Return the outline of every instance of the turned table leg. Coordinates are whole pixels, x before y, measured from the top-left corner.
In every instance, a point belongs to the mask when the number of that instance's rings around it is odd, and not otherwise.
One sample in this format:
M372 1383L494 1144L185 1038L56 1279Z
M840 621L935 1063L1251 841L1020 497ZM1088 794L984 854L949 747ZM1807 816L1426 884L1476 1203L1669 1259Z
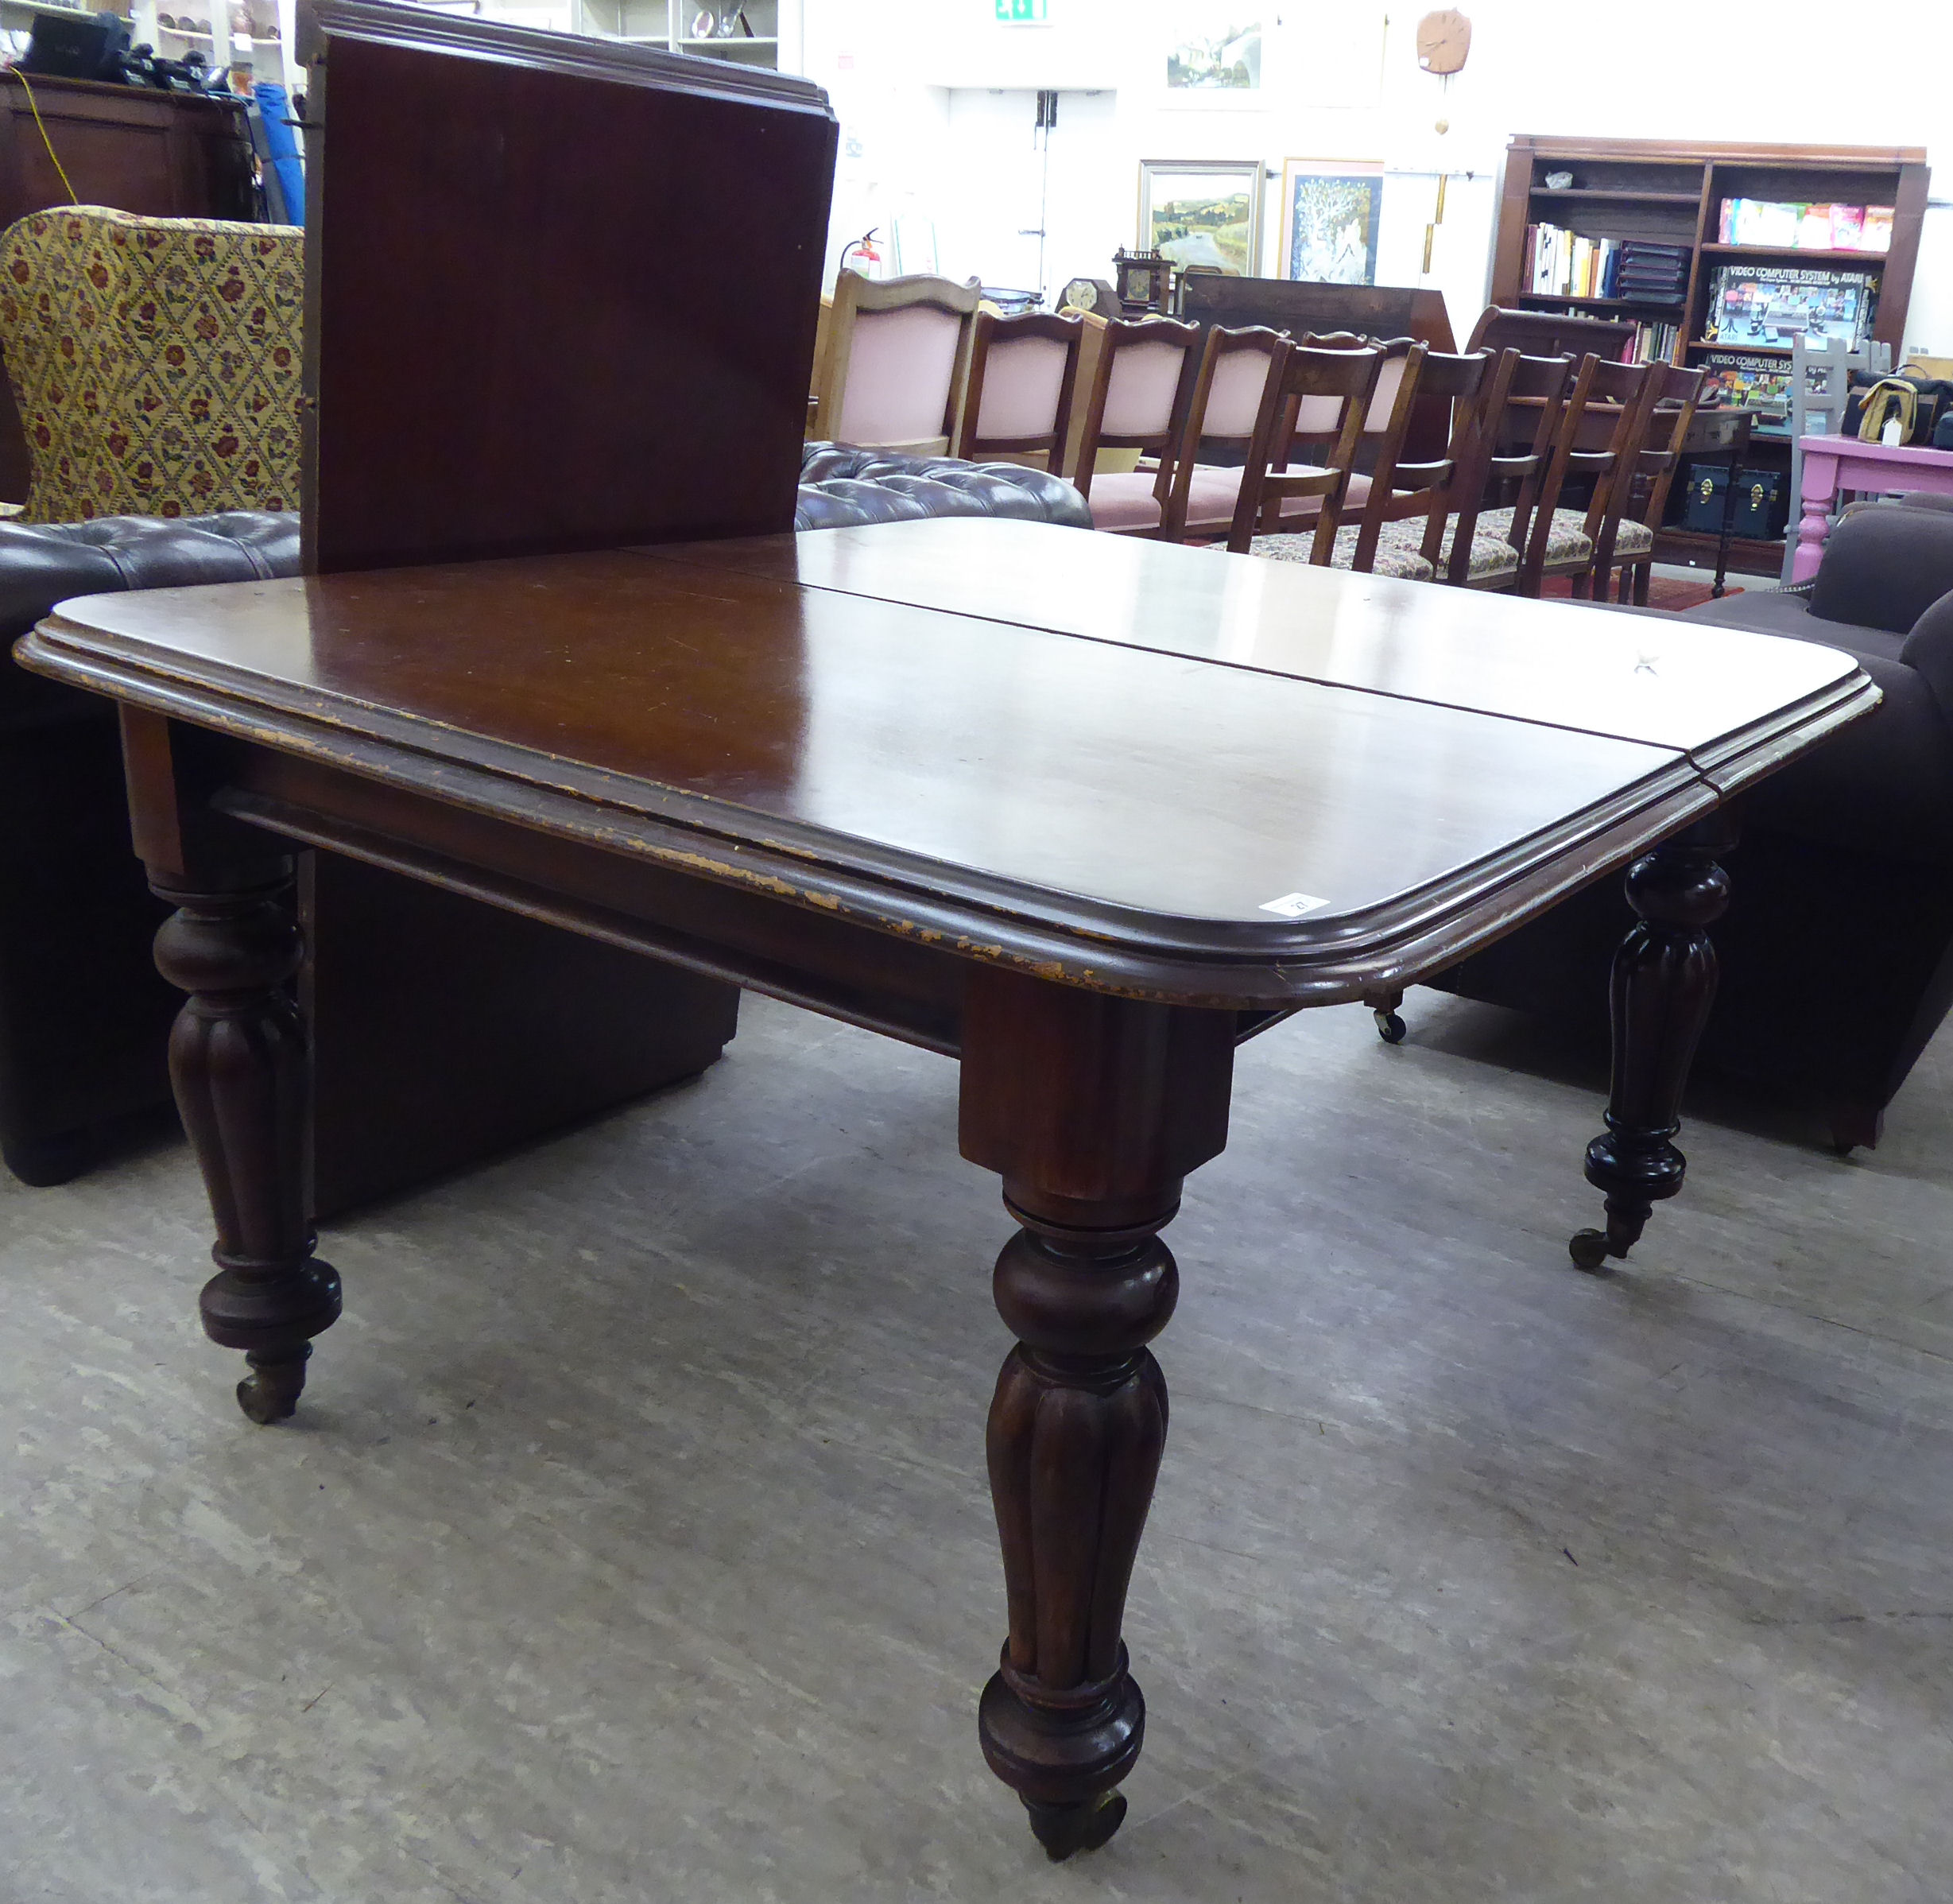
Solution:
M1178 1294L1175 1259L1155 1233L1175 1210L1068 1210L1057 1223L1029 1208L1035 1195L1023 1186L1006 1185L1006 1204L1024 1226L999 1255L994 1284L998 1310L1019 1343L1002 1366L989 1419L986 1452L1006 1572L1009 1635L979 1705L979 1734L988 1763L1027 1805L1034 1833L1054 1860L1104 1843L1123 1820L1126 1801L1113 1789L1138 1759L1145 1709L1120 1635L1126 1596L1164 1448L1168 1408L1164 1376L1145 1344L1166 1325ZM1096 1216L1105 1227L1086 1227L1077 1219Z
M1828 530L1828 517L1838 490L1839 466L1835 456L1812 448L1802 450L1799 522L1793 526L1796 540L1788 580L1793 585L1811 580L1818 572Z
M152 874L153 889L179 908L157 933L155 960L164 977L190 995L172 1030L169 1058L176 1102L200 1163L215 1223L218 1272L203 1289L200 1304L205 1332L218 1344L244 1351L250 1371L236 1391L244 1413L260 1424L289 1418L303 1389L311 1340L331 1325L341 1312L338 1274L312 1255L315 1239L306 1220L303 1179L304 1132L308 1111L308 1057L304 1029L288 988L303 956L289 870L281 877L230 890L188 890L175 874Z
M1624 1257L1641 1235L1655 1202L1676 1196L1684 1181L1685 1158L1672 1141L1679 1128L1679 1107L1695 1049L1715 996L1718 964L1707 930L1727 906L1730 882L1716 856L1734 842L1734 829L1719 814L1655 848L1629 867L1625 890L1639 917L1614 957L1611 978L1612 1082L1605 1133L1589 1144L1584 1164L1587 1180L1605 1194L1606 1228L1582 1230L1570 1240L1570 1254L1579 1267L1598 1270L1609 1257Z
M1118 1786L1137 1761L1146 1710L1121 1636L1124 1603L1164 1447L1168 1411L1164 1379L1147 1345L1172 1317L1179 1283L1174 1258L1157 1234L1177 1210L1181 1177L1223 1146L1233 1049L1231 1014L1134 1003L1006 973L980 970L971 979L965 1010L961 1128L963 1154L1002 1173L1006 1207L1021 1227L998 1256L993 1285L998 1311L1018 1342L1003 1363L989 1418L986 1452L1006 1576L1009 1637L979 1703L978 1733L988 1764L1027 1806L1033 1833L1054 1861L1105 1843L1126 1815Z

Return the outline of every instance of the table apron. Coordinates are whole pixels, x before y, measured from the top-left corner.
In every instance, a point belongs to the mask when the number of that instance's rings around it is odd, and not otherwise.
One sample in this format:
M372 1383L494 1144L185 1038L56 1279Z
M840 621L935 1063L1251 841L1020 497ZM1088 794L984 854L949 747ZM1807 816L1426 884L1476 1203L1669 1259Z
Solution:
M1070 984L1077 978L999 948L994 960L920 928L892 931L753 886L734 884L269 747L231 739L221 743L224 763L206 796L214 809L304 845L324 847L951 1056L959 1053L963 994L970 971L998 962ZM1139 983L1083 983L1083 990L1237 1012L1244 1037L1298 1008L1351 1002L1443 971L1564 897L1702 818L1719 804L1716 789L1693 777L1540 858L1517 878L1487 868L1486 894L1382 948L1327 948L1320 962L1279 963L1266 971L1194 969L1177 997Z
M959 1055L964 980L972 962L937 948L655 863L634 859L265 750L253 750L238 778L211 797L216 809L305 846L325 848L502 908L769 995L947 1056Z

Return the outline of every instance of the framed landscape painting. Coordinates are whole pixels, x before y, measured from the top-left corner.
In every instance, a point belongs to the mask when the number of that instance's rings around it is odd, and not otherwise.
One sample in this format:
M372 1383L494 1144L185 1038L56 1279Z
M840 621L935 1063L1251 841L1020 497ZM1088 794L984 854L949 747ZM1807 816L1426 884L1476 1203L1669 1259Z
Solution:
M1364 285L1375 283L1383 175L1381 164L1375 162L1292 159L1284 161L1282 192L1281 274L1290 280Z
M1254 93L1260 89L1262 40L1261 8L1251 3L1238 4L1235 0L1176 0L1177 24L1166 55L1166 85L1169 91L1226 94Z
M1146 160L1141 162L1138 244L1142 250L1158 250L1180 268L1206 267L1236 276L1257 276L1261 252L1262 165L1260 160L1229 161L1184 161Z

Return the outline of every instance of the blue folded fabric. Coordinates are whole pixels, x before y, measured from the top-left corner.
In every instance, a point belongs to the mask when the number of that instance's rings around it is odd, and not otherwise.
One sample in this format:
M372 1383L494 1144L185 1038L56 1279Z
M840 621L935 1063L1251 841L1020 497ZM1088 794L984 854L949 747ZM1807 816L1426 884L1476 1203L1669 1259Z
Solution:
M286 205L286 223L301 227L304 224L304 177L293 127L287 122L291 115L288 90L284 85L267 82L256 82L252 92L262 114L267 146Z

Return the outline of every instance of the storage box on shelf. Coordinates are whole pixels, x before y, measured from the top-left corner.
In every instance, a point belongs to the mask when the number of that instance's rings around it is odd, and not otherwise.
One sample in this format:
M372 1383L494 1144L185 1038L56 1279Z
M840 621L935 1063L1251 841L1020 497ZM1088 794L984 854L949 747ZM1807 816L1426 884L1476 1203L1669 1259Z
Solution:
M1618 316L1637 323L1636 353L1702 366L1723 387L1725 400L1783 408L1773 367L1789 368L1788 344L1711 335L1719 271L1753 266L1760 275L1807 273L1866 280L1868 335L1901 352L1929 176L1924 149L1592 140L1516 135L1508 149L1494 262L1491 302L1525 309ZM1657 552L1660 560L1713 564L1717 537L1682 525L1687 491L1679 483ZM1742 541L1731 564L1749 573L1776 573L1784 554L1781 536ZM1761 425L1753 436L1757 474L1788 471L1788 429ZM1829 244L1815 244L1819 208ZM1547 176L1564 174L1570 184L1548 187ZM1657 268L1667 258L1681 268L1669 274Z

